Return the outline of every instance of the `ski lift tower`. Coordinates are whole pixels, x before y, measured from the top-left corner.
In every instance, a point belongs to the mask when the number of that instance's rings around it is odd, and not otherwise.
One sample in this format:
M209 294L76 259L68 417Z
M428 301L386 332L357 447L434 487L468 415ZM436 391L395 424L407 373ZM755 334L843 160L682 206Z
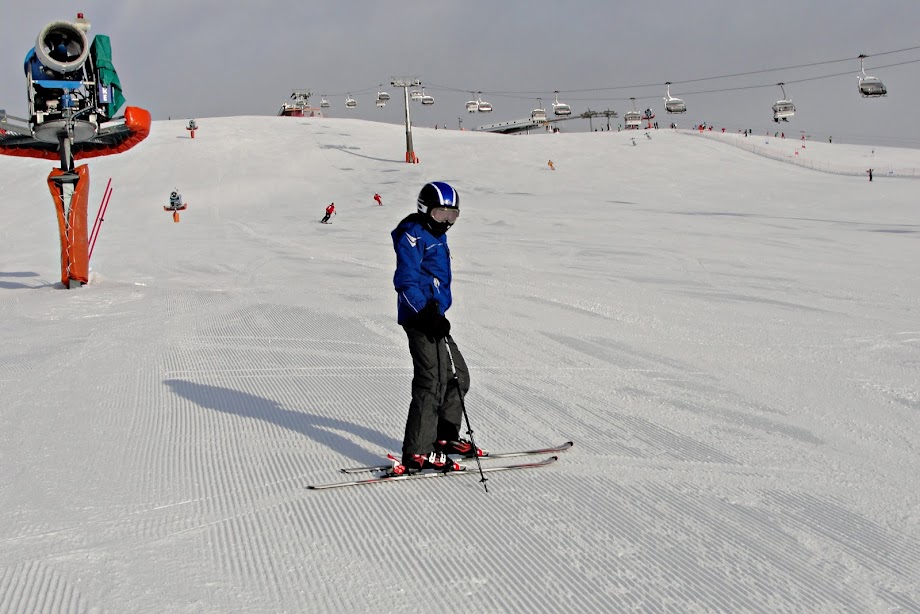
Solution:
M421 83L420 79L416 77L393 77L391 80L391 87L399 87L404 89L405 115L406 137L406 163L417 163L418 161L414 151L412 138L410 113L409 106L409 87L419 87Z
M593 111L588 109L579 116L583 119L589 119L589 130L593 132L593 118L604 114L601 112Z
M607 130L610 131L610 119L611 117L615 118L619 117L617 111L612 110L608 108L604 111L598 113L598 115L606 116L607 120Z

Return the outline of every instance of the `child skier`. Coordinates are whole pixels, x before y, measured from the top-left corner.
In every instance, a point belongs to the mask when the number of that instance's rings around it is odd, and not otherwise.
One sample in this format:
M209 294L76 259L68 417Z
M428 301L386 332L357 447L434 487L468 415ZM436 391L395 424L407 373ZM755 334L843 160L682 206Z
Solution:
M328 223L331 216L335 215L335 206L333 201L325 210L325 216L321 219L321 223Z
M382 206L382 199L379 193L375 193L373 198L376 202L378 206Z
M394 277L394 286L398 296L398 322L406 332L414 369L411 400L405 429L401 462L395 465L391 473L397 475L428 469L449 471L461 469L447 454L459 454L466 457L485 456L484 452L459 436L463 412L462 399L470 387L469 373L465 361L450 334L451 325L444 314L452 305L451 284L451 262L446 233L459 217L459 194L446 182L431 182L422 187L417 202L417 212L404 218L391 233L397 262Z

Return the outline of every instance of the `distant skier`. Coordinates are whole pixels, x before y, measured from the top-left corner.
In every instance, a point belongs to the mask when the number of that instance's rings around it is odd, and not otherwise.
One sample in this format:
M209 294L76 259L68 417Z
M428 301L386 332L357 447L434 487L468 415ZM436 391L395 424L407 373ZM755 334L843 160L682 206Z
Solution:
M382 206L382 199L379 193L375 193L373 198L377 203L378 206Z
M873 169L869 168L867 172L868 172L869 182L873 181Z
M547 164L550 169L550 170L555 171L555 167L553 161L550 159Z
M321 219L321 223L329 223L329 219L336 214L334 202L325 208L325 216Z
M459 454L470 458L484 453L459 436L463 413L462 398L471 386L468 368L456 344L450 335L451 326L444 314L452 305L451 282L451 258L445 234L459 217L459 194L446 182L433 182L425 185L419 193L416 212L403 219L391 233L396 257L394 286L398 296L397 307L398 322L405 330L414 368L412 395L404 434L401 461L393 467L392 473L398 475L428 469L450 471L460 469L446 454Z

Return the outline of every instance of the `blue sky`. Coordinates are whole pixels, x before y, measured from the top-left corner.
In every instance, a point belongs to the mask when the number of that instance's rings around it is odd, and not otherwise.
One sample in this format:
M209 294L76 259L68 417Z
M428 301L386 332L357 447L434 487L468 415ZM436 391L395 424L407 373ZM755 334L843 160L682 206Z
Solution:
M920 127L914 122L912 101L920 97L919 62L872 70L878 66L920 59L920 49L868 58L868 72L883 79L891 92L887 99L863 100L856 91L857 56L920 46L920 3L910 0L876 1L834 0L754 2L574 1L560 2L506 0L501 2L406 0L397 3L372 1L239 3L210 0L175 1L52 0L39 3L15 2L5 9L5 33L0 42L0 106L15 114L25 110L21 63L44 23L84 12L94 25L91 33L111 35L115 60L129 103L150 109L155 118L275 114L294 88L307 88L331 100L330 115L400 122L403 114L397 97L383 110L373 106L374 92L394 75L419 75L437 102L430 108L412 107L417 125L472 126L527 116L540 95L548 109L555 89L577 114L589 108L627 111L634 95L641 110L651 106L664 126L674 118L683 127L702 120L731 129L805 131L819 138L920 146ZM788 124L774 125L769 107L782 93L774 84L834 73L846 75L787 85L786 92L797 105L797 116ZM853 61L725 79L679 84L688 80L853 57ZM685 98L690 112L684 117L668 117L661 111L665 80L675 82L671 93ZM463 106L471 91L482 90L495 109L490 115L466 115ZM343 100L348 92L358 100L358 109L346 111ZM588 130L586 120L565 123L565 130ZM712 93L701 92L759 85L768 87Z

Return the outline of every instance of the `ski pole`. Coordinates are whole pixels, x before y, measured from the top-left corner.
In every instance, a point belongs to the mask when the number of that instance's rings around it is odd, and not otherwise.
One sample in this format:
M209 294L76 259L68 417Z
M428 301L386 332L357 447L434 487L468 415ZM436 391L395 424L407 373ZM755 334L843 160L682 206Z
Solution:
M474 451L476 452L476 462L481 478L480 482L482 483L486 493L488 493L487 479L484 475L481 464L481 461L478 453L479 449L474 440L473 432L465 405L464 394L457 373L450 345L453 340L449 334L445 339L445 344L450 362L453 380L456 384L463 416L467 427L467 433Z

